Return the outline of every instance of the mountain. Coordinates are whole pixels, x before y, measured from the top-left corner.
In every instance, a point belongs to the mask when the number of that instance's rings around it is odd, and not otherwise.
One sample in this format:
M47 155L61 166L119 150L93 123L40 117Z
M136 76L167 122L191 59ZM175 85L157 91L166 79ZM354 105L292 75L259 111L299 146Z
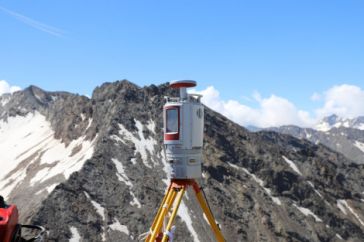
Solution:
M19 204L22 221L43 225L48 228L50 241L132 241L137 241L138 235L148 231L166 187L168 169L162 148L162 109L164 95L179 95L165 84L158 86L153 85L141 88L125 80L112 83L106 83L95 89L91 98L63 92L48 92L33 86L12 95L0 96L0 148L2 152L0 178L0 190L9 202ZM364 165L354 163L342 155L320 144L316 145L308 141L269 131L251 132L206 107L203 177L199 182L203 187L213 212L227 241L364 241ZM179 210L175 241L197 241L204 242L215 241L192 193L188 193Z
M350 119L348 118L341 118L334 114L324 118L321 122L316 125L315 129L319 131L325 132L329 131L334 128L339 128L343 127L346 128L364 130L364 116L362 116L355 118Z
M343 154L348 158L357 163L362 164L364 163L364 117L360 117L352 119L345 119L341 118L336 115L332 115L323 119L316 127L316 129L308 128L302 128L292 125L266 129L281 133L291 135L300 139L306 139L316 144L321 143L334 150Z

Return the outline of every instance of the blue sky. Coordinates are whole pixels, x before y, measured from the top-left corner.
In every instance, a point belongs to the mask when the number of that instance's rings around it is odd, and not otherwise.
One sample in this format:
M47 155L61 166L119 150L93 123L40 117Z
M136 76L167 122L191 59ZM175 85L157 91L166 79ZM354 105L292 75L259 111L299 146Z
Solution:
M283 98L294 104L297 109L306 111L314 118L319 109L326 105L326 93L334 87L346 84L364 89L364 1L358 1L154 1L48 1L44 0L30 1L2 0L0 6L0 79L10 84L24 88L33 83L47 90L63 90L90 95L94 87L108 81L127 79L139 85L159 84L174 79L193 79L199 82L199 90L206 90L211 85L219 94L219 101L225 103L232 99L251 108L260 108L262 104L254 93L260 93L261 101L275 96ZM321 97L314 101L310 98L315 92Z

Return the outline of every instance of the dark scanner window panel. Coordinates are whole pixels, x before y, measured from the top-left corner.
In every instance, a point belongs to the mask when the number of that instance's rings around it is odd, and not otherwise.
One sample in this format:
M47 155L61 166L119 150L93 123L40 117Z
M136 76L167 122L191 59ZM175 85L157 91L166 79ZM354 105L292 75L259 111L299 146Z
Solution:
M166 112L167 119L166 126L166 133L177 133L178 131L178 127L179 123L178 118L178 110L174 108L175 109L167 109Z

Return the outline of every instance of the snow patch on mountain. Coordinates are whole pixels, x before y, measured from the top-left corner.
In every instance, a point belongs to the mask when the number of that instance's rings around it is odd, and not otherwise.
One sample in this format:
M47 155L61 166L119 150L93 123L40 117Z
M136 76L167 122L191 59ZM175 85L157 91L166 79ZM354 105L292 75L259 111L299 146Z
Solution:
M315 129L318 131L325 132L329 131L332 127L326 123L318 123L320 124L316 125Z
M140 202L132 191L130 191L130 195L134 198L133 199L130 203L130 205L135 206L139 208L141 208L141 204Z
M116 175L117 175L119 181L120 181L126 184L129 188L130 195L134 198L133 199L130 203L132 206L136 206L139 208L141 208L141 204L133 192L133 185L126 174L125 170L121 162L116 159L112 159L112 161L116 167L117 171Z
M347 215L347 210L350 211L351 214L354 215L354 216L359 222L363 227L364 225L364 223L360 216L356 213L354 209L348 204L346 200L338 200L337 203L337 205L342 212L346 215Z
M188 212L189 210L185 204L184 201L182 201L179 208L178 213L179 217L184 221L194 240L194 242L200 242L199 238L198 237L197 233L192 224L192 220L191 217Z
M126 173L123 165L122 162L121 162L116 159L112 159L112 161L116 167L117 171L117 173L116 174L119 180L120 181L124 183L129 187L132 188L133 186L133 185L130 181Z
M152 168L152 167L148 159L148 157L152 160L150 157L150 154L153 154L155 149L155 145L157 145L157 141L151 137L145 138L143 131L143 125L140 121L136 120L134 120L136 124L137 130L137 132L131 132L127 129L126 129L124 125L120 124L119 125L119 134L120 136L113 135L112 138L116 141L122 142L122 143L126 144L126 140L132 142L135 146L135 154L140 153L143 162L146 167ZM154 129L155 129L155 125L153 121L149 121L147 125L146 126L151 132L155 132ZM154 165L155 164L157 163L152 161Z
M114 219L114 223L109 225L109 228L112 230L121 232L127 235L131 234L130 233L129 230L127 226L121 224L118 219Z
M337 200L337 206L340 210L340 211L346 215L347 215L347 212L345 206L346 208L346 203L345 205L346 201L344 200Z
M341 240L345 240L338 234L336 234L336 237Z
M147 125L147 127L153 134L157 134L155 132L156 125L154 121L155 120L150 120Z
M46 188L46 189L49 195L49 193L51 193L58 184L57 183L52 185L51 185L47 187Z
M76 228L72 226L71 225L70 229L72 236L70 240L68 241L71 242L80 242L82 238L81 237L77 229L78 228Z
M11 96L1 96L0 99L0 104L3 108L8 102L9 104L10 99L11 101Z
M81 169L85 161L92 157L94 149L94 142L96 138L92 141L88 140L83 136L67 145L54 138L54 132L50 124L45 117L38 112L29 113L25 116L8 117L7 121L0 120L0 152L2 157L0 161L0 187L2 195L7 198L14 188L23 182L29 182L29 186L33 186L48 182L47 187L42 189L47 192L51 192L59 182L67 179L72 173ZM53 182L50 180L57 177ZM28 170L29 166L33 168Z
M81 169L85 161L92 157L93 153L94 142L86 139L86 137L81 137L78 139L73 141L67 146L59 140L54 139L49 141L47 145L43 148L44 152L40 157L40 165L47 165L44 169L40 170L36 175L31 181L31 185L34 185L38 182L43 182L57 175L62 174L67 180L71 174Z
M100 204L95 201L91 199L90 195L86 192L83 193L86 195L86 196L90 201L94 207L97 213L100 215L104 222L106 220L105 211L105 210Z
M254 181L258 183L263 189L271 198L274 203L278 205L282 205L282 203L280 199L276 197L272 196L271 191L270 189L265 187L264 185L264 181L255 176L255 174L250 173L247 169L238 166L229 162L228 161L228 165L229 165L234 168L240 170L244 171L247 174L251 177L252 177Z
M300 212L306 216L311 216L309 215L313 216L316 222L323 222L322 219L321 219L309 209L307 208L301 207L295 204L293 204Z
M315 187L312 182L308 181L306 182L313 188L315 192L319 197L323 198L322 194L316 189L315 188Z
M50 127L49 123L47 123L44 117L38 113L33 114L29 114L25 117L19 116L13 117L9 117L7 121L1 120L0 123L0 152L2 156L0 174L0 178L3 178L7 173L13 169L22 161L21 158L26 155L23 154L24 150L28 151L38 145L43 141L49 138L53 133Z
M362 142L357 141L353 144L358 148L363 152L364 152L364 143Z
M297 173L302 176L302 174L294 162L290 160L284 156L282 156L285 162Z

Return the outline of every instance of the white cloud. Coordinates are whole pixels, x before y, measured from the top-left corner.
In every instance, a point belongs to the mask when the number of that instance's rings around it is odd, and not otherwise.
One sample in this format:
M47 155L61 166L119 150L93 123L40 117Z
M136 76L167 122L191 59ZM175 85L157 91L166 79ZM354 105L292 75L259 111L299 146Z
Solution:
M5 93L11 93L21 90L21 88L17 86L12 86L8 84L5 80L0 80L0 95L4 94Z
M302 126L312 126L315 122L315 120L311 118L308 112L299 109L292 103L286 99L273 95L267 98L263 98L258 92L253 92L253 97L258 104L258 108L253 108L243 104L235 100L228 100L226 101L221 99L220 94L212 85L197 93L203 94L202 102L214 110L222 114L232 120L244 126L251 125L262 127L267 127L294 124ZM195 90L191 90L191 92L196 92Z
M260 93L256 91L252 95L252 99L259 105L255 109L236 100L225 100L221 99L219 91L212 86L207 87L206 89L201 91L191 90L191 92L199 93L203 95L202 102L212 109L222 114L237 123L244 126L251 125L264 128L269 127L293 124L303 127L313 127L324 117L332 114L336 114L341 117L346 118L351 118L360 116L364 116L364 90L357 86L345 84L334 86L323 93L315 93L309 98L313 101L322 103L321 107L315 110L300 110L290 101L282 97L274 95L267 97L262 97Z
M331 88L322 94L324 98L324 103L323 107L316 110L317 117L320 118L333 114L336 114L341 117L347 118L351 118L364 115L364 90L357 86L345 84L341 85L338 85Z

